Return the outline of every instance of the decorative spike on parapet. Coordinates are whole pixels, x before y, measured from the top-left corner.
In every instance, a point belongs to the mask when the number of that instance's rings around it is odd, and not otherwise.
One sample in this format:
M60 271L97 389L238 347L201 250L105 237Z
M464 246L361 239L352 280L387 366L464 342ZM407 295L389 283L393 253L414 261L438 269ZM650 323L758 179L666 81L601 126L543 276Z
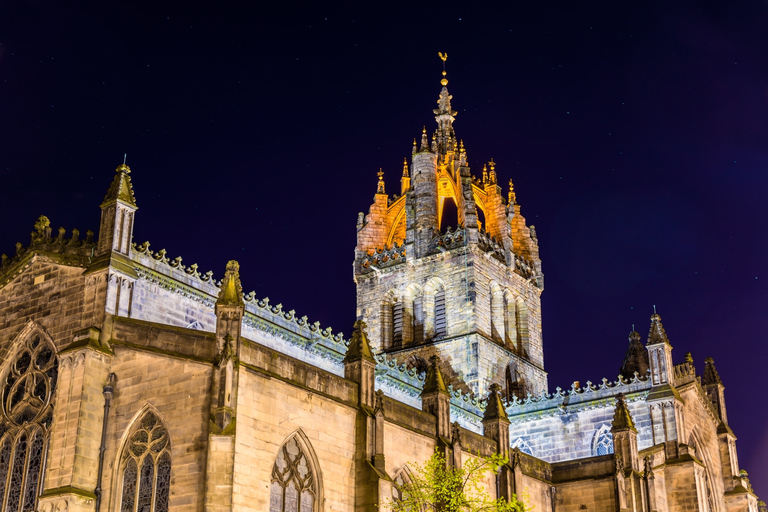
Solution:
M653 345L659 343L664 343L669 345L670 343L660 318L658 314L654 313L651 317L651 324L647 341L647 345Z
M485 164L483 165L482 174L482 182L483 186L484 186L489 183L489 179L487 165Z
M383 179L384 173L380 168L377 174L378 178L377 190L377 194L386 194L385 189L385 183Z
M516 198L516 194L514 190L513 180L511 179L510 178L508 185L509 185L508 200L508 204L511 205L516 205L517 203Z
M612 424L612 431L629 430L633 430L637 432L635 425L627 406L624 393L619 393L616 397L616 403L614 416Z
M343 360L344 364L359 361L364 359L375 363L375 359L365 330L367 326L365 322L361 320L357 320L354 324L354 330L345 356Z
M500 392L501 388L498 383L491 384L484 414L484 420L492 420L499 419L508 420L508 418L504 405L503 405Z
M224 277L221 283L221 288L215 305L244 306L243 291L239 274L239 263L235 260L231 260L227 263Z
M489 177L489 181L492 185L497 183L496 164L491 157L490 163L489 161L488 165L490 169Z
M421 137L421 143L419 151L422 151L429 150L429 143L426 128L424 125Z
M410 188L410 178L408 166L407 159L404 159L403 170L401 181L401 195L404 195Z
M430 365L427 371L424 385L422 391L422 396L428 393L439 392L448 394L441 371L438 365L439 361L439 357L436 355L430 356Z

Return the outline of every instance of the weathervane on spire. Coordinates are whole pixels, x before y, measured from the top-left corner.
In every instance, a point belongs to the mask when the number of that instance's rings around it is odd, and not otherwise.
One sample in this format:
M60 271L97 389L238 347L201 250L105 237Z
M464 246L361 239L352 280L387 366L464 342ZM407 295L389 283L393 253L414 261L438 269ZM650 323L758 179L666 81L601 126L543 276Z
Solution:
M446 53L438 52L438 57L442 60L443 64L442 78L441 83L444 87L448 85L448 80L444 77L446 77L445 63L447 59L447 51Z

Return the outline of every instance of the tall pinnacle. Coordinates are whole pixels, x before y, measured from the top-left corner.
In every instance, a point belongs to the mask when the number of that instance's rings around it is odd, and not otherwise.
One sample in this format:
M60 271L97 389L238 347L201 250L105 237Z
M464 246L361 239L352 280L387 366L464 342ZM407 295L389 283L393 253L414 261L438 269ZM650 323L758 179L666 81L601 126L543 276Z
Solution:
M217 305L225 305L244 306L243 293L239 273L239 262L232 260L227 263L226 268L225 275L221 283L221 287L217 301Z
M447 59L447 53L439 52L439 56L443 63L443 67L441 83L442 87L438 100L438 108L433 110L438 125L438 129L436 134L438 153L444 154L448 151L450 143L455 137L452 124L457 114L451 107L451 101L452 97L447 90L448 79L446 78L445 63Z
M116 201L120 201L132 207L137 208L130 176L131 168L124 163L118 166L115 171L117 173L103 201L102 206L112 203Z

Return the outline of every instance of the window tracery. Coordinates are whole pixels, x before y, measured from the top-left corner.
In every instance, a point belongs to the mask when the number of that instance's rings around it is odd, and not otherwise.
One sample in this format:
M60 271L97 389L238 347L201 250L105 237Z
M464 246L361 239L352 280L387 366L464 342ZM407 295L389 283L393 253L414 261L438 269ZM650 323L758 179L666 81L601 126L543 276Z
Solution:
M612 433L606 425L602 425L595 435L593 443L593 455L605 455L614 453Z
M167 512L169 508L171 462L170 453L170 441L168 431L157 416L150 411L141 420L124 449L122 467L122 486L120 506L120 512Z
M47 436L52 420L53 400L58 374L58 360L53 346L38 333L32 333L22 345L5 371L0 392L0 503L5 505L4 512L16 512L20 510L34 510L37 504Z
M295 436L292 436L279 450L272 471L272 479L270 487L270 505L269 512L315 512L315 506L317 493L315 478L311 465Z
M398 472L393 480L392 491L392 499L398 502L402 502L405 497L407 497L407 487L412 481L408 474L404 468Z
M517 448L523 453L525 453L529 455L533 455L532 450L529 444L522 438L518 438L512 443L511 447L512 449Z

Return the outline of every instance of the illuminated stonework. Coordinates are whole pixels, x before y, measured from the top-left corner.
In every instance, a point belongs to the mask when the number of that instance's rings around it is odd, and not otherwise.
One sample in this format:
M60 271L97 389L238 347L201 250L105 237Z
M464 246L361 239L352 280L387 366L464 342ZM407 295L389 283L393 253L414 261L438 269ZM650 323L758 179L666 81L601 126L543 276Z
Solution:
M464 144L457 139L453 126L455 117L445 79L434 113L437 126L430 142L425 128L419 147L414 143L410 172L406 160L401 181L401 196L388 197L380 174L378 189L368 214L359 220L355 264L358 317L366 320L373 346L403 360L425 360L433 353L440 354L445 370L464 388L478 394L495 382L503 387L507 396L525 397L528 392L538 396L547 386L543 365L540 296L544 286L535 229L526 225L511 182L506 199L498 183L496 165L492 160L485 166L480 180L471 173Z

